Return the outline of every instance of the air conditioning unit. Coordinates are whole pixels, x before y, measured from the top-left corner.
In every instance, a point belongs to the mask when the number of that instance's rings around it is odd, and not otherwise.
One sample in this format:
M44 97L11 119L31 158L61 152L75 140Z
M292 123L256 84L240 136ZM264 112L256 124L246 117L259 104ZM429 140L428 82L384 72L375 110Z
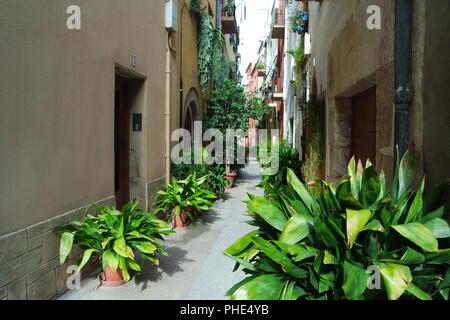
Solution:
M174 0L170 0L166 2L165 15L165 27L168 31L175 32L177 31L177 6Z

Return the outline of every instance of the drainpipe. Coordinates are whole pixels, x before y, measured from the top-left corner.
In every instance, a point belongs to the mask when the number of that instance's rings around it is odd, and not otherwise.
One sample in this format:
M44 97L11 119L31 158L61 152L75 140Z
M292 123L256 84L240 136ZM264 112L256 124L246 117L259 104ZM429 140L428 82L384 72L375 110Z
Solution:
M166 183L169 184L170 182L170 170L171 166L170 151L170 142L171 137L170 132L170 99L171 89L170 91L171 85L171 53L177 53L175 49L171 47L171 32L167 31L166 57L166 73L165 90L166 94L165 99L165 167Z
M221 16L222 4L223 0L216 0L216 28L221 28Z
M411 140L411 133L410 112L413 94L412 81L412 30L413 8L413 1L409 0L396 0L395 5L395 95L394 99L395 107L395 144L398 148L398 156L401 158L409 147ZM396 166L397 160L395 160L394 168Z

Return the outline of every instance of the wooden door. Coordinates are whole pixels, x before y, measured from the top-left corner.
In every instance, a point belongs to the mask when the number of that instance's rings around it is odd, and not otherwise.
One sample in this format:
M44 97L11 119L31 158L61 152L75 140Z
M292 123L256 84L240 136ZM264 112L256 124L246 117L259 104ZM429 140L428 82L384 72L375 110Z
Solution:
M352 120L351 143L351 152L357 159L361 159L364 165L368 158L372 163L376 164L376 87L373 87L357 95L352 98Z
M115 146L115 189L116 205L119 210L130 201L130 112L128 100L128 85L127 80L116 76L115 91L115 124L114 128Z

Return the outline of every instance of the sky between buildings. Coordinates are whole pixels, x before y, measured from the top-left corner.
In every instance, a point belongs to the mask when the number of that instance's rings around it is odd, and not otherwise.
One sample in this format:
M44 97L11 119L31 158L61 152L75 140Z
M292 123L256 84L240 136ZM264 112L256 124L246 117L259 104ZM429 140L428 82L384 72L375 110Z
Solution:
M275 0L236 0L236 4L237 8L236 13L237 21L240 28L240 43L239 52L241 55L241 60L240 71L243 76L243 83L245 86L248 82L246 76L246 70L250 62L256 61L258 50L260 46L261 40L267 38L269 31L269 27L270 21L269 16Z

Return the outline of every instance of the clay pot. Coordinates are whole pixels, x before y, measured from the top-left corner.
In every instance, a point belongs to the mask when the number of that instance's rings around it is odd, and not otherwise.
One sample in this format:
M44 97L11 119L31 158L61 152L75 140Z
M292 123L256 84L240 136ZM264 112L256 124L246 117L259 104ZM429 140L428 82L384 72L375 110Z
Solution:
M175 215L175 213L172 217L172 226L175 228L179 227L182 228L189 226L190 222L191 222L186 214L187 213L182 212L178 215Z
M100 273L99 278L101 285L108 287L113 287L120 286L124 284L125 284L125 280L123 278L122 272L120 268L119 269L118 267L116 271L114 271L108 266L106 270Z
M229 181L232 184L227 186L226 185L225 189L232 189L234 185L234 182L237 176L237 173L235 172L232 172L225 174L225 179Z

